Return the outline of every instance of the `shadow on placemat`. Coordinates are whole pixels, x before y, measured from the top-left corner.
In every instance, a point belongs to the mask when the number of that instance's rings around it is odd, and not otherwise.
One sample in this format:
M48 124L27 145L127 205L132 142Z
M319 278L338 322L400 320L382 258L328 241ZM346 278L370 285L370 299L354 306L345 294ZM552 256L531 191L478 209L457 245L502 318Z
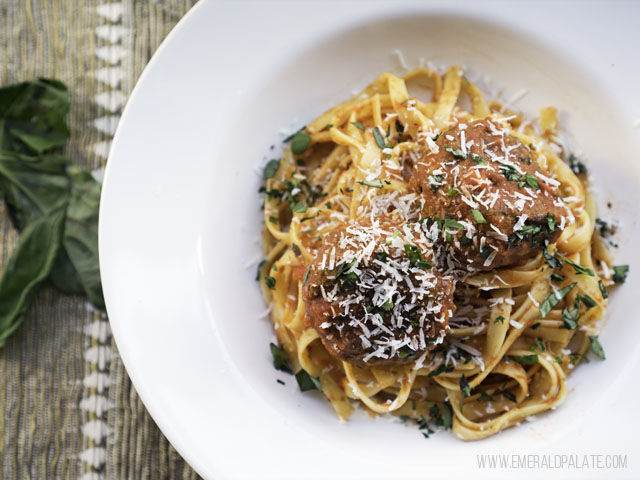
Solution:
M0 352L0 476L3 480L46 479L118 480L123 479L198 479L197 475L175 451L154 424L133 388L115 348L106 317L94 311L82 299L60 295L46 288L37 298L20 329ZM74 163L91 170L104 167L115 128L130 91L155 49L196 0L4 0L0 8L0 85L44 77L60 78L71 90L72 104L68 120L72 134L66 153ZM0 205L0 271L5 266L17 240L4 207Z

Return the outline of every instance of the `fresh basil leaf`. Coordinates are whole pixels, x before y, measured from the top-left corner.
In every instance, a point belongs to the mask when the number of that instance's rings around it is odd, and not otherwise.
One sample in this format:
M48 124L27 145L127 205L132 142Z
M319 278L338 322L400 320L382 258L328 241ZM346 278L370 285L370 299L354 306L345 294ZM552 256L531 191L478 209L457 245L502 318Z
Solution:
M102 289L99 265L98 240L99 206L100 202L101 186L88 172L73 166L68 168L68 174L71 180L71 191L68 204L63 239L63 247L74 269L88 299L96 308L104 310L105 306Z
M555 254L561 258L570 265L571 265L578 274L586 274L584 275L594 276L594 273L592 269L583 266L572 261L565 256L559 253Z
M65 211L62 207L41 217L28 225L23 231L0 280L0 347L4 345L7 339L18 327L34 296L49 275L54 263L61 244L65 217Z
M67 200L70 186L70 182L65 172L66 160L58 155L46 155L35 157L8 151L0 151L0 194L8 207L11 218L16 228L20 231L29 223L46 213L64 204Z

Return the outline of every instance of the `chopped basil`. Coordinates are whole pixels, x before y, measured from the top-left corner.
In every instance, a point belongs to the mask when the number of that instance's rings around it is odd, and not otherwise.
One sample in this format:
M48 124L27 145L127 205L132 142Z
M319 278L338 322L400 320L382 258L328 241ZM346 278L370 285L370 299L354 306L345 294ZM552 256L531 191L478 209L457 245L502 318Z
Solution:
M383 304L381 307L383 310L388 312L389 311L393 309L394 305L393 301L391 299L387 299Z
M375 141L377 145L380 149L382 149L386 148L385 142L377 127L374 127L372 130Z
M547 222L550 233L551 232L555 231L557 227L557 223L554 216L550 213L547 213Z
M510 391L506 389L496 393L502 393L506 398L515 403L516 402L517 402L515 395Z
M471 393L470 387L464 375L464 373L461 378L459 383L460 387L460 391L462 392L463 398L468 397L472 394Z
M319 382L318 378L313 377L310 375L303 369L302 369L296 373L295 376L300 389L303 392L310 390L321 390L320 382Z
M463 245L468 245L472 243L473 243L472 239L466 236L464 236L460 238L460 244Z
M270 276L266 276L265 279L266 286L270 289L274 289L276 284L276 280L275 278Z
M433 404L429 410L431 419L434 421L437 426L441 426L446 429L451 428L452 424L452 411L451 406L447 403L443 403L441 411L437 404Z
M292 211L296 213L305 213L307 210L307 206L301 201L299 201L293 206Z
M269 222L274 224L278 224L279 221L278 218L272 215L268 217Z
M578 284L575 282L557 291L558 295L553 291L542 303L539 308L542 318L545 318L552 309Z
M484 390L482 390L479 397L478 397L477 401L482 402L490 401L494 401L494 399L491 395L487 394Z
M441 364L436 370L432 371L428 374L428 377L434 377L442 373L448 373L453 371L454 367L451 365Z
M278 346L273 343L270 343L270 349L274 368L281 371L292 374L293 373L290 365L288 357L284 349Z
M486 163L486 159L485 158L481 156L476 154L472 154L471 157L474 162L478 165L484 164Z
M608 297L608 293L604 284L601 279L600 281L599 279L598 283L602 296L603 299L607 299Z
M307 268L307 269L304 276L303 281L303 286L307 284L306 283L308 279L310 272L310 268Z
M444 224L444 228L447 229L460 229L464 228L463 225L454 219L450 218L445 218Z
M472 214L477 224L478 223L486 223L486 220L482 213L478 210L476 209L472 209Z
M559 365L562 365L563 364L562 360L558 355L557 357L556 355L555 360Z
M458 190L452 187L447 191L447 196L453 196L457 194L458 192Z
M565 276L562 275L557 273L553 273L550 278L554 281L557 282L561 282L565 280Z
M578 326L578 321L582 315L579 312L579 302L577 302L577 307L574 303L574 308L563 308L562 313L561 319L563 323L562 328L570 330L575 330Z
M530 328L533 330L535 330L540 327L541 323L539 322L537 322L533 324Z
M482 259L486 260L490 255L492 251L492 249L488 247L484 247L479 253Z
M545 350L544 346L541 339L539 338L537 338L535 343L530 346L529 349L532 351L538 350L542 352L546 351Z
M522 177L521 175L517 173L517 171L513 165L502 165L500 168L500 173L502 173L507 179L508 180L514 180L519 181L523 178Z
M512 356L511 358L518 363L524 366L533 365L537 363L538 363L538 355L536 354L530 354L532 355L516 356Z
M364 125L360 122L356 122L358 121L354 122L351 122L351 124L355 126L357 128L362 131L365 131L365 129Z
M599 341L598 336L588 336L589 339L591 344L591 349L594 354L598 357L603 360L605 359L605 354L603 349Z
M382 180L378 179L374 179L376 180L368 180L358 181L359 184L367 186L374 188L383 188Z
M578 175L587 173L587 170L584 164L579 160L572 154L571 154L569 158L569 162L570 168L573 172L574 174Z
M461 158L466 160L467 156L462 150L458 149L453 149L449 147L445 147L444 150L449 153L456 157Z
M280 162L280 160L275 159L271 159L266 165L263 172L263 178L266 180L273 178L279 168Z
M378 260L384 263L386 262L388 257L388 253L386 252L377 252L375 255Z
M396 118L395 122L396 130L399 134L402 134L404 131L404 127L400 121Z
M296 155L302 154L306 151L309 146L311 142L311 137L301 131L299 131L293 135L290 141L291 149L292 153Z
M300 129L286 137L283 141L283 143L287 143L291 141L295 136L298 133L302 132L306 127L306 125L305 125L300 128Z
M301 256L301 251L297 244L292 244L292 250L297 258Z
M405 244L404 247L407 256L411 263L411 265L425 270L431 269L433 267L430 263L423 259L422 254L420 250L417 246L410 244Z
M561 258L570 265L571 265L578 274L583 274L591 276L594 276L594 273L591 269L578 264L572 261L565 256L559 253L555 254Z
M614 266L612 267L614 272L614 274L612 278L614 282L614 283L619 284L624 283L628 274L629 270L629 265L621 265L619 266Z
M258 265L255 280L258 281L259 281L260 276L261 272L263 266L267 264L269 262L266 260L262 260Z
M525 180L528 185L532 188L536 190L539 190L540 188L538 180L536 177L527 172L525 176Z
M325 205L326 208L330 209L332 205L331 202L326 202Z
M495 318L494 323L494 324L500 322L498 323L504 324L505 317L501 315Z
M579 297L586 308L588 310L599 305L597 302L593 300L593 298L586 294L584 294L580 296Z

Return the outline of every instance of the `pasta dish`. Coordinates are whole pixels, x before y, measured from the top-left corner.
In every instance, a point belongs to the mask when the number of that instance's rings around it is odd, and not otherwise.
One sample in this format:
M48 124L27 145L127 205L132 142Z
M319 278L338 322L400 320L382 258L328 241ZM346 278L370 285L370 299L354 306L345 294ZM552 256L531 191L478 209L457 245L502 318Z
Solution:
M607 304L608 286L624 281L628 266L614 266L605 240L597 227L595 204L588 187L586 169L558 139L558 114L554 107L543 108L536 123L496 101L487 101L477 86L465 77L460 67L450 67L444 75L422 67L401 78L386 72L354 97L325 112L287 140L289 145L281 159L270 161L265 168L263 245L265 256L258 273L279 345L272 345L275 367L294 371L302 389L321 389L341 419L348 419L357 405L374 414L391 414L417 423L426 437L437 427L449 428L463 441L486 438L531 416L557 407L567 395L566 376L592 351L596 357L605 358L597 336ZM407 86L420 82L429 86L431 98L420 99L410 94Z

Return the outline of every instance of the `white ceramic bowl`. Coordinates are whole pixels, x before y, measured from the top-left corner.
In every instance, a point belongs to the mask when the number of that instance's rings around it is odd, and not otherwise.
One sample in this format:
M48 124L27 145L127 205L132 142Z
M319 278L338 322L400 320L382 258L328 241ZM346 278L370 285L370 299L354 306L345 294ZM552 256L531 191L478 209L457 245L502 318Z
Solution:
M640 240L637 207L640 202L640 129L633 126L640 113L637 60L639 4L488 2L425 3L415 2L202 2L182 20L154 56L130 98L116 134L107 169L101 206L100 253L105 297L119 351L136 388L158 425L183 456L206 478L463 478L491 478L513 476L510 470L479 469L476 454L628 455L628 468L606 472L607 477L638 477L637 457L640 422L637 411L640 324L637 320L640 256L632 244ZM411 67L422 57L437 64L462 64L486 86L500 90L507 99L527 89L517 107L534 115L538 108L553 104L560 109L562 123L591 168L601 204L613 202L601 215L621 221L619 262L632 264L628 283L611 296L606 328L601 336L608 360L582 365L569 379L570 393L565 404L552 413L477 443L463 443L444 431L425 441L414 427L361 415L347 424L339 423L329 404L318 393L299 393L292 377L273 370L267 344L274 338L254 276L260 253L259 166L281 149L281 127L298 127L368 83L383 71L403 72L391 51L400 49ZM544 470L546 478L597 478L603 471L565 468ZM532 469L519 469L516 474L524 478L540 475Z

